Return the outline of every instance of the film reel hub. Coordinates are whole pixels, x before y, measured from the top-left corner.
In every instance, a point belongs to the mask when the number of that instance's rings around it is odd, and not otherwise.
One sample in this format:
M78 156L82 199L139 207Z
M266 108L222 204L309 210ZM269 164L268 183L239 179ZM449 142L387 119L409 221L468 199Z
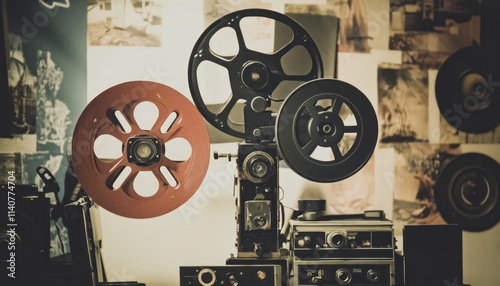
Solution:
M340 142L343 137L344 132L345 134L344 125L342 119L337 115L332 112L323 111L325 112L320 112L316 115L312 116L309 123L309 128L308 133L312 140L314 144L324 147L328 147L332 145Z
M488 108L491 104L492 100L490 92L488 88L488 83L484 77L480 74L473 71L471 71L466 73L460 78L462 99L466 100L469 96L478 102L477 106L477 110L484 110Z
M177 208L190 198L198 188L202 181L208 168L210 145L207 129L201 116L191 102L176 90L158 83L145 81L132 81L116 85L104 91L91 101L83 111L76 125L73 137L72 150L73 165L77 176L87 194L98 204L109 211L122 216L136 218L148 218L165 214Z
M348 83L332 79L317 79L306 83L297 88L285 101L278 114L276 127L277 137L277 142L283 158L292 169L305 178L319 182L335 182L351 176L364 166L371 156L376 145L378 133L378 125L375 112L370 102L363 93Z
M127 157L129 162L135 164L145 166L160 162L160 156L163 155L162 148L159 140L154 137L149 136L145 135L140 135L129 139L127 145Z
M246 87L250 89L255 91L264 89L268 85L270 76L268 67L264 63L257 61L250 61L246 63L242 66L241 72L241 80Z

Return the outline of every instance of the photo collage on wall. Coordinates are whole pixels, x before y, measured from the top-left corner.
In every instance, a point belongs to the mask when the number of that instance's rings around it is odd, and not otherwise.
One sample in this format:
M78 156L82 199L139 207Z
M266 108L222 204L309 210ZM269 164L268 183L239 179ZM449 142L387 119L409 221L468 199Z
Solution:
M381 131L381 148L393 148L395 153L394 194L393 218L396 230L401 230L405 224L439 224L446 223L441 214L436 203L434 188L439 171L449 160L461 154L461 144L472 143L500 143L490 134L468 135L455 129L446 122L436 106L435 77L442 64L457 50L479 44L481 16L479 12L479 1L419 1L415 2L390 0L390 25L389 50L401 51L401 64L380 63L378 70L378 108Z
M70 144L74 126L87 101L86 86L86 6L76 1L15 0L7 2L6 8L8 24L8 77L9 99L3 99L10 103L13 114L9 138L0 138L0 159L2 172L0 178L2 184L6 183L9 169L15 171L17 185L36 185L41 191L44 184L36 172L37 167L43 165L54 175L61 189L58 195L61 201L66 191L65 180L68 173L72 173L70 165ZM60 216L54 214L50 228L51 238L50 257L62 256L70 252L67 231ZM47 195L53 205L57 201L53 193Z
M391 206L384 203L382 207L394 222L396 234L400 236L404 224L432 224L445 223L435 202L434 187L439 170L451 159L471 150L491 156L500 140L498 127L483 133L473 134L458 130L445 120L439 109L435 94L436 77L441 67L451 55L462 49L480 45L481 25L480 1L472 0L451 1L359 0L347 1L351 11L356 12L355 18L348 13L340 15L338 78L354 85L365 93L376 109L379 126L379 141L374 154L376 162L375 171L382 176L376 184L375 197L385 198L377 200L379 204L388 197L393 197ZM340 45L342 39L368 41L352 45ZM351 36L341 36L346 28L351 29ZM383 153L386 157L378 161L378 153ZM363 26L354 29L350 27L353 23ZM367 48L353 49L343 49L348 46Z

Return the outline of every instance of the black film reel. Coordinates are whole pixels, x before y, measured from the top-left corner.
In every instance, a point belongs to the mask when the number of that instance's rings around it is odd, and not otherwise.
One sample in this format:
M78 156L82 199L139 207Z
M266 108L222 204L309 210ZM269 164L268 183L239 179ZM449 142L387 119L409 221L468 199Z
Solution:
M500 218L499 191L500 165L493 159L483 154L477 153L468 153L455 157L446 162L441 169L435 184L435 198L438 209L445 220L450 223L456 223L461 224L462 228L467 231L481 231L486 230L496 225Z
M310 180L318 182L333 182L342 180L354 174L364 166L371 156L377 143L378 125L376 114L368 98L359 90L350 84L334 79L318 79L306 83L297 88L284 102L278 115L276 127L277 142L283 158L290 167L300 175Z
M457 129L464 132L477 134L491 131L499 125L500 119L498 112L500 108L500 89L495 82L498 81L498 67L489 64L489 58L480 47L467 47L457 51L448 58L443 64L439 70L436 80L435 92L438 105L441 114L448 123Z
M247 9L227 14L209 26L202 34L194 46L188 66L190 90L195 104L206 120L218 129L227 134L241 138L247 138L248 133L256 128L269 125L273 126L274 122L270 121L270 113L266 111L276 99L274 93L283 82L299 82L295 87L304 82L322 77L323 73L322 61L317 47L305 29L295 21L287 16L273 11L260 9ZM277 25L284 26L290 33L290 41L276 51L269 53L252 49L247 43L242 23L247 19L254 19L256 18L263 19L263 21L274 20ZM229 78L230 94L228 98L217 107L209 108L209 98L214 96L213 92L205 95L200 88L201 78L198 73L200 65L208 62L226 70ZM289 74L284 67L284 63L290 60L285 57L293 50L302 50L301 56L294 57L293 61L301 61L308 57L310 70L299 74ZM217 42L218 38L217 34L222 31L234 35L238 50L228 54L218 54L213 47ZM236 109L237 103L242 103L247 107L245 115L245 122L232 120L232 115L236 113L241 117L242 111ZM251 129L245 126L249 121L252 125ZM231 43L222 43L228 45Z

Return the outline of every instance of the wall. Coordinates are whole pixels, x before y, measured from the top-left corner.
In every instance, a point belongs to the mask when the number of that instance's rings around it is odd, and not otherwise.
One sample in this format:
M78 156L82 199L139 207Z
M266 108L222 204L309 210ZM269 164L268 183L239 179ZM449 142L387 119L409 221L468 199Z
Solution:
M195 196L177 210L160 217L148 219L129 219L118 216L101 209L103 253L108 277L112 280L137 280L150 285L178 285L178 267L184 265L223 265L230 254L235 252L234 242L236 237L234 215L234 204L232 180L235 166L225 160L211 160L207 176ZM88 46L88 99L90 100L108 87L129 80L152 80L171 86L190 98L187 76L187 64L193 45L204 30L204 9L201 1L190 1L173 0L164 2L163 13L162 47L134 47ZM500 274L495 269L495 263L500 252L500 243L497 238L500 234L500 224L492 229L479 233L464 232L464 282L477 286L488 285L500 281ZM338 59L340 67L338 77L356 86L368 96L374 106L378 106L376 74L379 60L394 62L394 52L372 50L372 54L340 54ZM374 192L369 202L370 207L384 210L389 218L393 218L394 183L389 179L394 170L396 153L389 148L378 148L374 156ZM306 181L286 168L282 168L280 175L282 187L285 193L284 204L292 207L300 196L323 191L327 186ZM462 147L462 152L478 149L500 161L498 145L468 145ZM212 151L236 152L236 143L212 144ZM429 96L430 113L436 118L440 118L433 97ZM389 15L379 7L372 15ZM377 22L381 31L388 29L383 22ZM281 12L279 1L274 7ZM344 189L342 193L349 197L349 191ZM220 188L214 189L214 184Z

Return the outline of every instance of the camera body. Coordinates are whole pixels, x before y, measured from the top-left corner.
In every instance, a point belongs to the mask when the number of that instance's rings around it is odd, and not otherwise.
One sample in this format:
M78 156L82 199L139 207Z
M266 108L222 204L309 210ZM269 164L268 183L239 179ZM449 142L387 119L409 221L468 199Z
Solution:
M237 241L238 257L276 257L280 256L279 209L278 170L278 151L275 143L270 142L268 143L240 143L238 147L238 155L237 159L238 169L237 189L238 189L236 217L237 223Z

